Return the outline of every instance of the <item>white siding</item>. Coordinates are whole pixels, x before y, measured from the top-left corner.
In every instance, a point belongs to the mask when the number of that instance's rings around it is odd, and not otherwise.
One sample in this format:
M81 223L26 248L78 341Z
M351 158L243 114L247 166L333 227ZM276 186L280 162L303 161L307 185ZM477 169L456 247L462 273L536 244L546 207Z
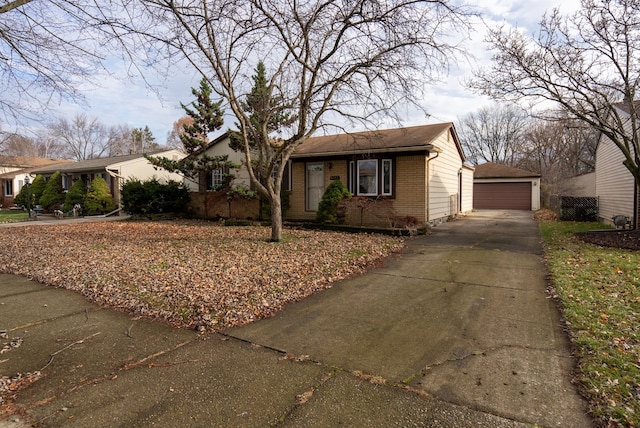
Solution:
M165 182L171 180L179 182L183 182L183 177L181 174L171 173L160 168L156 169L147 159L141 156L141 157L131 160L110 165L107 167L107 171L115 173L121 180L136 179L142 181L146 181L155 177L161 182ZM183 158L187 155L177 150L170 150L152 155L158 157L165 157L174 160L178 160Z
M633 176L623 164L624 157L618 147L608 139L603 137L597 147L596 154L595 188L599 201L599 216L602 222L612 224L611 217L615 215L623 215L634 218L634 206L633 208L635 184Z
M450 129L435 140L433 144L443 151L436 157L432 154L431 159L428 163L428 221L437 223L441 221L445 221L450 217L458 214L459 172L462 167L462 160Z

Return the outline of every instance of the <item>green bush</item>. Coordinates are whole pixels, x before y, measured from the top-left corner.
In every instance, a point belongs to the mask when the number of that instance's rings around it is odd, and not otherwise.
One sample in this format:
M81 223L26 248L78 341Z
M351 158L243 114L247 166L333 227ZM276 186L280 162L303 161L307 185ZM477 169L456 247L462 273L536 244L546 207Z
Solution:
M23 185L21 189L18 193L14 198L13 203L17 206L22 206L26 207L27 205L27 186ZM32 196L31 189L29 189L30 196Z
M41 204L40 200L43 194L47 184L43 175L37 175L30 186L30 193L32 196L32 202L31 207L37 204Z
M336 224L344 221L338 214L338 204L344 199L352 197L349 191L340 180L334 180L326 189L319 204L316 216L316 220L323 223Z
M49 179L47 182L41 197L39 199L39 204L46 210L52 210L60 208L65 201L65 194L62 185L62 177L60 172L56 171Z
M110 191L106 182L102 177L96 177L91 183L88 189L85 200L84 209L88 215L93 215L106 213L112 211L115 207Z
M23 185L21 189L14 199L13 203L18 206L27 206L27 187L31 198L30 205L32 207L38 203L46 185L43 175L38 175L29 186Z
M190 199L190 194L183 184L175 181L170 181L166 183L161 183L154 178L144 182L135 179L126 181L122 188L122 202L124 211L133 214L145 214L177 213L184 212Z
M84 206L87 193L87 189L86 185L83 180L76 180L68 191L66 195L64 204L63 211L67 212L72 210L76 204L81 204L79 205Z

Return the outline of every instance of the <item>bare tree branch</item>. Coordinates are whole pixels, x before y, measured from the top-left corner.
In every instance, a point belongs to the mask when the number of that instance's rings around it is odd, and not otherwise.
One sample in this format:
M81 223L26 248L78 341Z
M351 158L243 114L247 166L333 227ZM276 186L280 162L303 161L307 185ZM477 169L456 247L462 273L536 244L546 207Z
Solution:
M448 0L393 0L382 2L370 0L337 1L237 0L143 0L148 13L155 21L165 23L161 31L148 31L144 34L152 42L161 41L178 53L208 79L213 89L235 117L245 147L246 165L253 165L255 155L268 171L275 171L275 179L262 182L249 167L251 179L261 194L270 200L272 211L272 240L279 240L281 227L280 186L286 162L296 147L321 128L335 123L335 118L344 117L371 126L383 118L397 117L398 107L409 104L419 106L424 87L446 73L451 59L464 54L458 46L448 41L452 34L463 34L468 31L467 19L471 13L465 8L453 6ZM297 121L275 131L269 129L266 122L254 124L242 104L252 88L252 74L261 60L267 68L269 94L280 108L288 109Z

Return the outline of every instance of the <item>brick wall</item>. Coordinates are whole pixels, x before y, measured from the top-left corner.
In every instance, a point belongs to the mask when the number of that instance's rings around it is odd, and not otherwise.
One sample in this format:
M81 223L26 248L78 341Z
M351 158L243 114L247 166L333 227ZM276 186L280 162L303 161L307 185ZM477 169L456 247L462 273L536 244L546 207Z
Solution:
M189 207L190 212L196 216L202 218L216 218L257 219L259 216L259 201L256 199L234 199L229 206L225 192L190 192L191 200ZM205 208L205 196L207 199L207 205ZM231 211L228 210L231 206Z

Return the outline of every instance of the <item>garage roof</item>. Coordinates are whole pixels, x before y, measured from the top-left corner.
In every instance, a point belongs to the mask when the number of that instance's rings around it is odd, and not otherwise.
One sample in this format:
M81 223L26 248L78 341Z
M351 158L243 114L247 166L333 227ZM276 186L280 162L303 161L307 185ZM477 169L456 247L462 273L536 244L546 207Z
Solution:
M474 178L537 178L541 175L532 172L517 168L511 167L506 165L489 162L475 166Z

